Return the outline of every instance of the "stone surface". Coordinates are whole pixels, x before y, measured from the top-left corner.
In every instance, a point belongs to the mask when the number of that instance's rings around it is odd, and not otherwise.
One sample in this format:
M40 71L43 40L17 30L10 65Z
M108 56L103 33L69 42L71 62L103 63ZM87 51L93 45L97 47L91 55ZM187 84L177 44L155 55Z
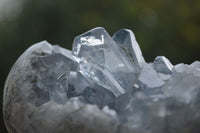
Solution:
M115 33L111 38L104 28L98 27L87 32L75 38L72 51L62 48L57 45L52 45L45 41L33 45L22 54L13 66L7 78L4 89L3 106L3 110L4 120L9 133L105 133L200 133L200 128L200 62L196 61L190 65L184 64L178 64L173 66L166 57L162 56L156 57L153 63L146 63L142 55L141 51L131 30L123 29Z
M177 99L182 102L189 104L193 102L198 98L200 91L200 71L199 67L195 67L197 66L193 64L189 65L182 64L175 66L174 70L173 68L172 76L166 85L162 89L167 96L175 97Z

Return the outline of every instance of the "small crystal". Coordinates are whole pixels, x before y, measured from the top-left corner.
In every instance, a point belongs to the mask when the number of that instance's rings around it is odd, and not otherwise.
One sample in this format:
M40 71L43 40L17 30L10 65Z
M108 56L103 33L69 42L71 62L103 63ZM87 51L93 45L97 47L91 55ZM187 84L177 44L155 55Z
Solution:
M173 66L167 58L163 56L159 56L157 57L156 57L153 63L153 66L156 71L162 73L167 74L171 74Z
M137 73L136 69L130 62L123 52L122 53L117 45L107 32L102 28L96 28L83 34L75 38L73 45L73 48L72 53L76 60L79 64L79 72L84 76L101 86L104 84L103 88L104 87L111 90L116 96L119 96L119 94L123 94L127 90L131 89L132 87L133 82L136 78ZM107 83L103 82L104 79L106 79Z

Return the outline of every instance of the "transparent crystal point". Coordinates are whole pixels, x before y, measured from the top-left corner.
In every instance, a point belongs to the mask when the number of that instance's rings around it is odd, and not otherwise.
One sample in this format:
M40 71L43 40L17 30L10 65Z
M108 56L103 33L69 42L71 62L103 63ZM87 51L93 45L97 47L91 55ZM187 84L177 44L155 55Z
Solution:
M95 75L89 79L93 80L97 83L102 84L104 79L107 78L109 83L116 90L110 90L113 92L118 92L122 94L125 92L124 89L126 90L131 89L134 80L136 79L137 71L136 69L129 60L127 56L121 50L115 42L105 30L104 28L99 27L94 29L93 29L79 36L74 39L72 54L81 67L79 71L86 77L90 77L87 75L90 74L90 76ZM111 89L108 85L104 88ZM95 80L98 79L99 81ZM117 95L119 94L114 94Z
M135 38L134 34L131 30L127 29L122 29L118 31L114 34L112 38L114 39L114 40L119 46L126 54L129 58L130 61L134 64L136 65L134 66L140 69L142 68L145 63L145 61L142 55L141 49L140 48Z
M166 57L162 56L157 56L154 61L153 64L154 69L158 72L166 74L171 74L172 72L173 65L171 63Z

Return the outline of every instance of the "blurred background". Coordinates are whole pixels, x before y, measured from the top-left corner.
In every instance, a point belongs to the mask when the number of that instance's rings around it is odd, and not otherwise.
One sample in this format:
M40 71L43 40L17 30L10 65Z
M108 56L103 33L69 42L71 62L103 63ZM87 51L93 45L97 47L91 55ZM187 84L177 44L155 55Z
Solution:
M104 27L111 35L118 30L122 28L132 29L140 46L146 61L152 62L157 55L165 55L174 65L181 62L187 63L191 63L196 60L200 60L200 0L183 0L179 1L171 0L103 0L96 1L92 0L0 0L0 78L0 102L2 105L2 95L4 82L9 71L16 60L28 47L37 42L45 40L53 44L58 44L65 48L71 49L72 42L74 37L86 31L98 26ZM3 124L2 113L0 110L0 133L7 133Z

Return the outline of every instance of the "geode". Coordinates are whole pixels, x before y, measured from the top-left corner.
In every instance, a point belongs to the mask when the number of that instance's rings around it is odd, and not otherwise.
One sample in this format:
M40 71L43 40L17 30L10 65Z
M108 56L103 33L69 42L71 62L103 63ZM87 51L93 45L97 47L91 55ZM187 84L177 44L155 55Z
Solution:
M12 68L7 78L4 89L3 108L4 120L9 133L200 133L200 62L196 61L190 65L184 64L172 65L168 59L163 56L159 56L151 63L147 63L143 57L139 46L132 31L127 29L123 29L117 32L111 37L104 28L98 27L78 36L74 39L72 51L60 47L56 45L52 45L45 41L35 44L29 48L21 55Z

